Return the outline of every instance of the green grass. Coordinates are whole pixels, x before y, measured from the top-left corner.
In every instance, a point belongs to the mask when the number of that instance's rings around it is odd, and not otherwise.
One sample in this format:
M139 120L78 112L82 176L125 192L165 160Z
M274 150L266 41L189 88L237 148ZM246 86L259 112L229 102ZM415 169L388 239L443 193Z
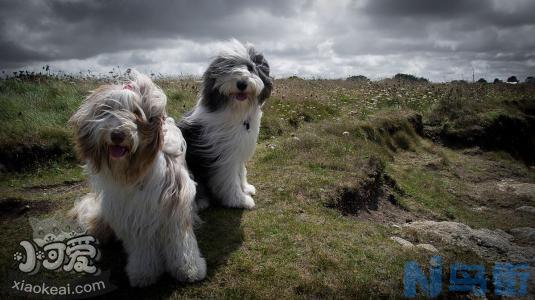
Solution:
M248 166L249 181L257 187L256 209L251 211L219 208L211 208L201 214L204 223L197 232L200 247L208 262L209 277L201 283L184 285L166 277L151 288L130 290L124 272L125 256L118 244L103 248L103 268L111 269L112 281L120 287L117 296L126 296L134 292L141 297L159 296L165 298L334 298L400 297L403 289L402 283L403 265L408 260L416 260L427 265L430 254L422 251L405 250L390 240L390 236L399 234L399 230L388 224L345 215L326 205L340 195L340 187L354 186L361 180L370 159L377 159L386 165L386 172L403 192L397 199L401 206L420 218L461 221L473 227L504 228L535 225L534 221L522 216L513 219L507 210L488 213L473 213L469 208L483 204L464 196L477 187L472 182L515 176L528 182L535 182L534 171L503 153L485 153L476 157L436 145L417 134L411 122L420 113L426 122L460 124L494 117L504 113L516 114L518 106L531 105L532 89L523 86L426 84L403 84L391 81L369 82L288 79L276 81L272 96L265 105L260 138L255 155ZM18 144L57 145L66 152L72 151L69 141L72 133L65 123L88 91L99 84L92 81L71 82L56 80L37 82L0 80L0 105L5 108L0 114L1 133L0 148ZM0 252L0 264L4 269L12 266L12 256L20 240L29 238L30 232L26 217L50 215L55 211L67 212L75 199L88 191L81 168L71 155L64 158L47 160L28 167L24 172L0 174L1 199L11 198L48 203L47 210L30 209L22 215L8 216L0 220L0 231L5 233L5 245ZM168 96L168 114L177 119L194 105L199 86L195 80L159 80L159 84ZM481 262L472 254L443 250L444 261Z

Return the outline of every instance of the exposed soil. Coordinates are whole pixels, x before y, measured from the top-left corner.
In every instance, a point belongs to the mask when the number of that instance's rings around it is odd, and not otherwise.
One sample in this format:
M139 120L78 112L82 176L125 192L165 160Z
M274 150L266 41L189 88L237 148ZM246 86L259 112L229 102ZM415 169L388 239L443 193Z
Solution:
M353 184L345 186L339 188L337 195L328 205L339 210L346 215L350 215L363 220L369 220L381 223L403 223L415 220L416 216L412 213L402 208L396 198L403 194L403 192L392 178L385 173L383 163L376 159L372 159L368 160L367 165L364 169L364 174Z
M31 201L18 198L6 198L4 199L0 199L0 219L4 220L13 218L17 218L26 213L37 214L45 213L50 211L54 209L56 205L51 201Z
M49 145L29 144L2 145L0 148L0 172L18 172L31 169L40 164L45 164L50 161L62 158L74 161L75 157L73 153L71 143L64 141L60 143L53 143Z
M69 180L61 183L48 185L36 185L28 187L25 187L24 190L28 192L46 192L58 194L59 193L65 193L71 190L78 189L81 187L85 186L86 182L84 181Z

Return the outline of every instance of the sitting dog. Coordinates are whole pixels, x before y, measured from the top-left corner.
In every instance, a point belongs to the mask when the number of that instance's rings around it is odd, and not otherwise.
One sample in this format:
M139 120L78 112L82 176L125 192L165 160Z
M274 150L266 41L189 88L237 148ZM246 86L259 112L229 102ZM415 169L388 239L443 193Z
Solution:
M178 124L188 145L186 159L202 194L198 199L199 207L204 209L208 204L206 197L217 201L224 206L251 209L256 205L252 197L256 191L255 187L247 182L245 164L253 155L258 137L262 113L261 108L272 91L272 80L269 75L269 66L263 55L258 52L250 45L244 45L234 39L231 45L213 60L203 75L201 94L195 107Z
M87 97L70 121L75 130L75 141L78 154L86 163L85 167L90 179L91 192L76 203L71 213L79 222L88 228L88 232L103 240L114 234L122 242L128 257L126 272L132 286L146 286L155 282L165 270L181 281L198 281L206 276L206 263L199 250L193 228L196 217L195 201L196 184L190 177L185 160L186 143L173 119L166 117L166 95L146 76L132 70L130 80L123 85L107 85L99 88Z

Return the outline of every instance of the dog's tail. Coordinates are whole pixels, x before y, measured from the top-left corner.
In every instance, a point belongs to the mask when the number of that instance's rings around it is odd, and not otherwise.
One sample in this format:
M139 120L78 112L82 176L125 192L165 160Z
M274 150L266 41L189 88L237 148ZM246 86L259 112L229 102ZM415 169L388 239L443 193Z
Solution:
M177 217L182 223L181 229L185 229L191 228L197 221L196 213L194 209L194 201L196 193L196 183L192 180L188 171L185 159L186 151L187 147L186 142L180 130L176 125L174 120L168 117L163 125L164 137L164 144L162 150L166 158L166 179L165 188L162 196L163 202L163 208L166 213Z
M180 156L185 154L186 152L187 145L181 131L177 126L173 118L167 117L163 125L164 141L163 148L163 152L173 156Z
M197 220L194 201L196 193L196 184L191 178L185 164L184 154L178 157L166 154L166 170L164 188L161 198L162 198L162 204L161 208L164 213L174 219L180 220L181 230L187 231L192 230Z

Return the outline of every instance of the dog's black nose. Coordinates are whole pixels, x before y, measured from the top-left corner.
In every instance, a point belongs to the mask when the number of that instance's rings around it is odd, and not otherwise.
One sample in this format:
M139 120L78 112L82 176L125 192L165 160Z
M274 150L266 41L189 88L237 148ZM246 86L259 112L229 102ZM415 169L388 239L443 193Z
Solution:
M125 134L121 131L117 130L113 130L110 135L111 141L115 144L120 144L124 141L125 137Z
M242 80L241 80L237 82L237 88L241 91L245 90L247 87L247 82Z

